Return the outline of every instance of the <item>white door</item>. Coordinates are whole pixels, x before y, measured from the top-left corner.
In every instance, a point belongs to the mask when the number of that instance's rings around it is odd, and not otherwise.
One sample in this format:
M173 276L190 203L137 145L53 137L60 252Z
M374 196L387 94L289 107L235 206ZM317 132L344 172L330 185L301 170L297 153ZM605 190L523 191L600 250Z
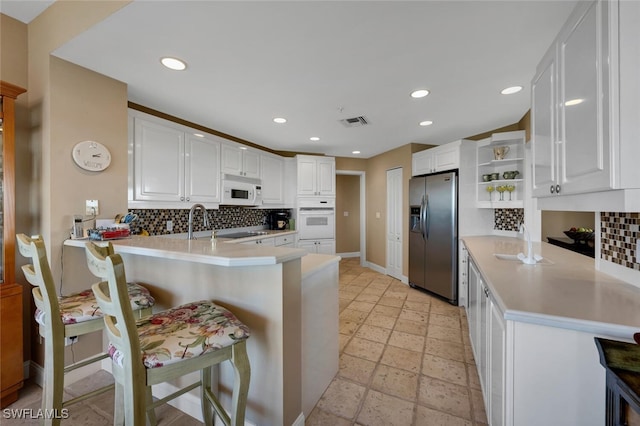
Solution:
M297 177L298 195L318 195L316 187L317 167L317 163L315 159L310 159L300 156L297 161Z
M221 171L223 174L242 175L243 167L243 161L242 150L238 146L227 144L222 144L221 151Z
M386 270L387 274L397 279L402 280L402 222L402 213L404 204L402 194L402 168L398 168L387 171L387 222L386 227L387 231L386 236L387 245L386 256Z
M319 195L328 196L335 196L336 192L335 183L336 179L335 166L335 161L334 157L329 159L318 159L317 164L317 190Z
M243 150L242 171L242 175L247 177L256 178L260 178L260 156L258 152L254 151L247 150Z
M282 204L284 201L284 159L273 156L261 155L260 157L261 161L260 170L261 168L262 191L263 204Z

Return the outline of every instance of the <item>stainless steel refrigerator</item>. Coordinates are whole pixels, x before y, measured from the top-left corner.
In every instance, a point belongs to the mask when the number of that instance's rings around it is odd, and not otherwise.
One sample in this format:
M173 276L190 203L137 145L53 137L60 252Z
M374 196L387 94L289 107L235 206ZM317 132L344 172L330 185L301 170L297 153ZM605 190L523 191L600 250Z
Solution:
M420 288L442 297L452 304L457 305L457 238L458 234L457 209L457 172L446 172L444 173L415 177L410 180L409 195L410 210L409 233L409 285Z

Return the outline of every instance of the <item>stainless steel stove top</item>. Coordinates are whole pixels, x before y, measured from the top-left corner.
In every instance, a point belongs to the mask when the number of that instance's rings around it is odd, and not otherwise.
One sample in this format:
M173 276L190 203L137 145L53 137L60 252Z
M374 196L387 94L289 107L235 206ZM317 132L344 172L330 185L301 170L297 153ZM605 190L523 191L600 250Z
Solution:
M237 239L242 238L253 237L263 235L267 235L268 233L269 232L259 231L243 231L245 232L240 232L222 235L218 236L221 238L226 238Z

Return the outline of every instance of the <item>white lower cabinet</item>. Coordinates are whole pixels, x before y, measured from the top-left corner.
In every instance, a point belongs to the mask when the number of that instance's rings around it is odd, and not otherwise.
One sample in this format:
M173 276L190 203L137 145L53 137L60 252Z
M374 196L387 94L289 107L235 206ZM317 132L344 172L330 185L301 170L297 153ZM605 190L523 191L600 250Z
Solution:
M335 254L335 240L298 240L298 248L305 249L308 253L325 254Z
M522 315L523 320L508 320L470 255L468 262L468 318L470 338L483 395L487 419L491 426L584 425L598 426L605 423L605 372L599 363L599 355L594 342L595 333L580 330L580 324L575 324L576 330L548 325L546 318L516 312L511 315ZM615 335L607 338L621 340Z
M249 241L241 243L241 244L248 245L253 245L270 246L274 246L275 242L273 237L269 237L271 238L264 238L256 240Z
M505 328L504 315L492 297L491 293L474 262L469 258L468 263L469 303L468 317L471 343L484 398L486 415L492 426L500 426L505 424L504 384L505 380Z

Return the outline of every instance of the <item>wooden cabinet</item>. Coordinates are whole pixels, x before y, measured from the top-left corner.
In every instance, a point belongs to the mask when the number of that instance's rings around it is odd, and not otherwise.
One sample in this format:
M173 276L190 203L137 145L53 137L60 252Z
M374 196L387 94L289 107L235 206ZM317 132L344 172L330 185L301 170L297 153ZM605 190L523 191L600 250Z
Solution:
M303 155L296 155L297 165L297 194L303 196L336 196L336 191L335 162L335 157L327 157Z
M335 254L335 240L298 240L298 248L305 249L308 253L325 254Z
M457 169L460 167L460 149L461 141L454 142L439 146L412 154L412 176L416 176L443 171Z
M477 178L476 207L483 208L524 208L525 180L525 166L524 131L496 133L489 138L477 142L477 161L476 174ZM505 154L496 156L495 149ZM498 179L487 178L492 175Z
M0 287L0 383L1 387L0 408L4 408L18 399L18 391L23 387L23 321L22 317L23 291L22 285L15 282L15 127L15 99L26 90L5 82L0 81L0 94L2 129L0 133L0 139L2 147L2 156L0 163L0 176L2 180L2 203L0 217L0 224L2 228L1 262L0 269L1 280Z
M238 144L224 143L222 147L221 173L254 178L260 178L260 155L258 151L246 147Z
M133 178L130 177L130 201L145 201L173 203L172 207L183 208L194 203L218 203L220 199L220 141L216 136L203 134L191 129L135 111L131 113L130 123L133 149L132 171Z
M564 201L566 207L579 206L581 210L600 210L603 200L611 211L628 211L635 208L626 201L639 198L640 176L636 160L640 154L637 140L639 133L637 117L640 106L637 94L640 89L637 77L640 61L637 49L637 41L640 36L637 21L640 17L640 6L634 2L625 2L597 0L578 3L572 14L539 64L532 82L532 117L533 195L541 199L563 197L569 195L600 193L604 191L621 190L616 194L608 194L606 198L591 196L540 201L539 208L562 209ZM636 93L635 99L628 95L629 91Z
M274 155L262 154L260 156L260 164L262 188L262 195L263 205L270 204L283 204L285 201L284 185L285 163L283 158Z

